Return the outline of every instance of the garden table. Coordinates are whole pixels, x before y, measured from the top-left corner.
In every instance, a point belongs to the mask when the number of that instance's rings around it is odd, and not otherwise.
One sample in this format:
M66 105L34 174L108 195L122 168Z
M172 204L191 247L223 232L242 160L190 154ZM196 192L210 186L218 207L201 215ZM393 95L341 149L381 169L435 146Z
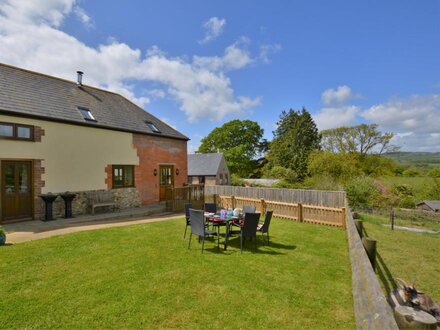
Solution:
M219 217L221 216L217 214L209 213L205 212L205 217L207 221L219 224L224 224L226 229L224 246L224 250L227 250L230 233L230 227L233 221L239 220L241 219L240 217L230 216L226 216L223 218Z

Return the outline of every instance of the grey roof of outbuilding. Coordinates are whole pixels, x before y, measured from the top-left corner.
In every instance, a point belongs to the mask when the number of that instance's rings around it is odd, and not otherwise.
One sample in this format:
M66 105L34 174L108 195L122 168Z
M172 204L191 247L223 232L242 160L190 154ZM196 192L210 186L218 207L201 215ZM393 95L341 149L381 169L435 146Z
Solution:
M133 103L119 94L86 85L79 86L74 82L23 69L0 63L0 113L6 113L20 116L40 118L50 120L89 126L168 137L179 139L188 140L187 137ZM86 121L77 107L83 107L90 110L97 122ZM152 122L161 132L155 134L147 125L145 121Z
M188 176L213 176L217 174L222 158L224 157L222 153L209 153L205 154L188 154Z
M440 210L440 200L424 200L417 204L418 205L425 204L429 206L429 207L435 211L438 210Z

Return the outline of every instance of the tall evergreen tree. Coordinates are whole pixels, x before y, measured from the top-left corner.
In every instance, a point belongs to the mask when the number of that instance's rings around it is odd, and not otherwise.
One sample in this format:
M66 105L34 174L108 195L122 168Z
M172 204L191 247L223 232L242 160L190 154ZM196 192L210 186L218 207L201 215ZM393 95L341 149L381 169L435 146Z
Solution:
M296 111L291 108L288 112L283 111L277 124L277 129L273 132L274 136L274 140L272 141L268 157L273 166L281 166L292 170L296 172L298 180L302 181L307 174L307 167L309 154L315 149L319 149L320 137L315 123L309 112L304 108L300 111Z

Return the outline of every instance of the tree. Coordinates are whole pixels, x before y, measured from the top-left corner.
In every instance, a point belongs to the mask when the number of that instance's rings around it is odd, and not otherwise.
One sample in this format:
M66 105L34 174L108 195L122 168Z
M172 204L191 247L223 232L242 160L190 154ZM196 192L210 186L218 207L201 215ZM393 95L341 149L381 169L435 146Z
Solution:
M326 151L344 153L357 153L364 155L373 153L376 154L381 154L385 152L390 152L397 151L399 148L391 144L391 140L395 135L392 133L381 133L378 129L376 124L362 124L357 126L347 127L343 127L321 131L321 148Z
M300 111L296 111L291 108L288 112L283 111L277 124L277 129L273 132L274 138L270 146L270 150L268 156L269 160L273 166L280 166L295 171L299 181L303 180L307 174L307 166L309 154L314 150L319 148L320 137L316 126L309 112L304 108Z
M254 159L267 149L267 141L262 139L264 131L257 122L249 120L232 120L219 127L215 128L210 134L201 140L201 144L196 153L211 153L222 152L227 160L230 171L235 174L241 177L248 177L258 166L258 162Z

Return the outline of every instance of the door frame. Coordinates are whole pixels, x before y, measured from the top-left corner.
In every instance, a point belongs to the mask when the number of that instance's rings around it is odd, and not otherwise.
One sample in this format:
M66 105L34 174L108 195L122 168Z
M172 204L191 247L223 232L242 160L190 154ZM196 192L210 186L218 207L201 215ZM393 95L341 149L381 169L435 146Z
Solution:
M28 159L6 158L0 158L0 224L3 224L17 222L33 220L35 217L35 165L33 159ZM26 218L12 219L5 222L4 220L3 213L4 208L2 206L4 202L3 189L3 174L2 170L4 161L22 162L26 162L30 163L30 183L31 203L30 201L31 216L30 218Z
M159 202L167 200L166 199L166 193L165 195L165 199L162 200L161 197L161 191L162 187L161 182L161 168L166 167L170 167L171 169L171 174L172 182L171 187L173 187L174 189L175 183L175 176L174 178L175 172L174 174L175 170L176 164L172 163L160 163L162 164L158 164L159 168L159 173L158 177L159 185ZM166 186L168 186L167 184Z

